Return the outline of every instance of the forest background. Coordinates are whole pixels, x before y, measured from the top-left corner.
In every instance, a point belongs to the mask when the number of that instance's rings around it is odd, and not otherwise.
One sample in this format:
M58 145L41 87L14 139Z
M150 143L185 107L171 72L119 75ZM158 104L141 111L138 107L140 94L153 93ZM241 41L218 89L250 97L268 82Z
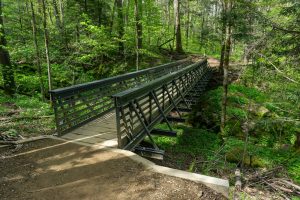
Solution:
M0 19L0 96L0 131L1 135L20 136L30 136L42 134L51 134L54 130L53 113L49 99L49 90L87 82L154 66L191 55L212 57L220 60L219 75L225 76L223 85L206 93L201 102L190 117L192 129L177 127L182 131L202 133L193 135L202 141L215 141L210 145L214 153L222 146L222 158L231 158L226 160L236 165L242 163L251 167L270 168L280 165L285 166L289 174L296 182L300 183L300 118L300 86L300 5L299 0L80 0L1 0ZM210 174L224 175L230 167L222 165L223 173L214 171L216 167L204 165L199 166L192 164L200 153L206 160L215 161L214 155L192 147L186 152L191 158L185 168ZM180 140L172 141L165 138L157 141L166 149L175 153L180 150ZM230 76L237 76L236 81L230 84ZM246 157L244 149L245 143L247 151Z

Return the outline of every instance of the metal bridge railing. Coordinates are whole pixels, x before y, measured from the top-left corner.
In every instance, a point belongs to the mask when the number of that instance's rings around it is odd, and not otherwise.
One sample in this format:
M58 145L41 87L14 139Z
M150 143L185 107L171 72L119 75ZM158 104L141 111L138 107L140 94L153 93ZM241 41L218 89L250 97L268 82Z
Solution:
M131 73L87 83L50 91L55 114L56 128L58 133L62 134L69 131L105 114L114 108L114 103L111 97L114 94L137 86L177 70L183 68L191 63L191 59L185 59L179 61Z
M174 109L178 111L178 104L183 102L187 107L189 106L186 100L186 96L195 86L199 87L199 82L203 81L206 84L209 77L207 74L211 72L208 66L207 60L204 60L172 73L135 88L124 91L114 95L116 111L117 130L118 142L119 148L130 150L132 150L148 135L153 144L150 134L156 124L164 120L168 123L167 115ZM154 147L157 148L154 143Z

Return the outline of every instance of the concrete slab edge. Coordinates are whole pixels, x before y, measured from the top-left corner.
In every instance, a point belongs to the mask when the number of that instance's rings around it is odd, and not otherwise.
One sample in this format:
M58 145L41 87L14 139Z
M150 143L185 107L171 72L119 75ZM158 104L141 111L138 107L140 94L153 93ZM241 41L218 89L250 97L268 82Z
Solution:
M201 183L214 190L222 194L224 197L229 198L229 181L227 180L209 176L193 173L167 167L157 165L154 163L130 151L123 150L119 149L108 149L114 152L123 154L125 156L130 158L135 161L144 165L146 169L147 169L153 172L160 173L166 175L184 179L199 183Z

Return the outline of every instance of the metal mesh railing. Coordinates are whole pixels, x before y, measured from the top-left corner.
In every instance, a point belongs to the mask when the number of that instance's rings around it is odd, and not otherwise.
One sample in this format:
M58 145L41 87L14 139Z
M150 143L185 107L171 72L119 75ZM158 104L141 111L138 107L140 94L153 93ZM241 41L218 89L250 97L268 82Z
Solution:
M112 95L125 90L136 87L142 84L181 69L192 63L190 59L185 59L179 61L131 73L87 83L50 91L54 110L57 132L60 134L67 132L105 114L114 108L114 103L111 97Z

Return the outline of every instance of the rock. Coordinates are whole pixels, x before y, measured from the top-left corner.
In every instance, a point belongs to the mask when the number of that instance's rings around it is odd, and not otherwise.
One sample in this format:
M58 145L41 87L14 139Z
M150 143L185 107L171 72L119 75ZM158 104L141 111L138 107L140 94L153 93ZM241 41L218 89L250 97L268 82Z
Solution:
M244 151L242 147L237 147L232 149L226 153L226 157L227 161L234 163L239 163L242 161L243 157L243 155ZM247 151L245 156L243 164L247 166L254 167L265 167L266 165L263 159L258 156L250 155L249 154Z
M203 195L203 191L201 191L197 194L198 198L201 198Z
M264 117L266 114L270 112L266 107L262 106L261 106L257 109L256 114L257 115L260 117Z

